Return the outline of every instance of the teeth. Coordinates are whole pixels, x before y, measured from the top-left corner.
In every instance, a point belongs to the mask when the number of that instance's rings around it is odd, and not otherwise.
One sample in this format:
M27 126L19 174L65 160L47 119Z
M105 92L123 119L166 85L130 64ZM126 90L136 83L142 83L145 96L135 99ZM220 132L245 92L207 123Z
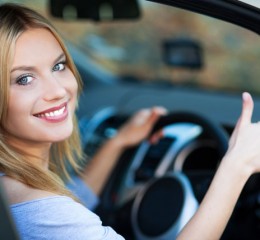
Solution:
M54 112L43 113L45 114L39 114L40 117L55 117L63 114L64 110L65 110L65 106L61 108L61 109L53 111Z

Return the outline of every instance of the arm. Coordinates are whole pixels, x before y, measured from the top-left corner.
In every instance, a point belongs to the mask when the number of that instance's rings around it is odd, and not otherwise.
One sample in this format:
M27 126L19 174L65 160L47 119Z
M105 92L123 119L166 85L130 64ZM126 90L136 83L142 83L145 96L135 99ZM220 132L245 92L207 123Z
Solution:
M165 114L165 109L157 107L150 109L144 109L138 112L123 125L120 129L115 137L107 141L96 154L91 161L84 170L82 176L83 181L98 195L99 195L111 172L120 156L124 150L128 147L134 146L146 138L147 138L153 127L155 123L161 115Z
M260 137L260 123L251 123L251 118L253 110L253 101L251 97L248 93L243 93L243 106L241 115L238 121L229 143L228 151L222 160L210 187L201 204L198 210L193 217L182 230L177 239L178 240L182 240L191 239L195 240L204 239L220 239L221 236L228 222L240 194L246 182L252 174L260 171Z

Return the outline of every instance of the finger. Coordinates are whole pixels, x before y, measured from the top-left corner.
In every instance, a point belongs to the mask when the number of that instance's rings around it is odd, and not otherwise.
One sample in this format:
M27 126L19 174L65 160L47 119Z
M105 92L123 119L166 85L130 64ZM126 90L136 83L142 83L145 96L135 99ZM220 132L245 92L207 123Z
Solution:
M161 107L154 107L150 109L143 109L139 111L131 118L130 122L133 122L136 126L140 126L144 124L152 125L157 121L160 116L167 114L167 110L165 108Z
M165 108L161 107L153 107L151 110L151 114L148 120L148 124L149 124L153 125L159 118L159 117L163 116L167 114L167 110Z
M157 114L161 116L164 115L166 115L168 113L167 109L161 106L156 106L152 108L152 112L153 111Z
M147 109L143 109L139 111L132 117L133 118L129 121L132 121L135 125L139 126L144 124L149 118L151 115L151 110Z
M152 144L155 144L164 136L163 131L162 129L160 130L155 133L149 138L149 142Z
M237 122L233 132L230 139L229 144L232 145L233 145L235 140L237 137L240 127L251 123L251 121L253 110L253 102L252 98L250 94L246 92L245 91L242 95L243 102L242 105L242 111L240 116Z
M250 94L246 92L244 92L242 96L243 100L241 116L240 117L239 126L242 126L247 125L251 123L251 119L252 117L254 104L252 98Z

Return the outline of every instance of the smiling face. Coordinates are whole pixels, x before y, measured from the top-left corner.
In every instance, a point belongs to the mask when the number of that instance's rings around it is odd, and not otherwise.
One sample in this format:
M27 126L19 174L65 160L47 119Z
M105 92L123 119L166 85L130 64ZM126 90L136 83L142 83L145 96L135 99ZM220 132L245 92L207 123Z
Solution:
M6 123L4 127L7 134L9 143L17 145L19 143L31 145L45 143L51 143L64 140L71 135L73 128L73 118L77 96L77 82L73 74L66 63L66 57L59 43L49 30L42 28L33 28L26 31L20 35L16 42L15 52L13 62L11 66L10 93Z

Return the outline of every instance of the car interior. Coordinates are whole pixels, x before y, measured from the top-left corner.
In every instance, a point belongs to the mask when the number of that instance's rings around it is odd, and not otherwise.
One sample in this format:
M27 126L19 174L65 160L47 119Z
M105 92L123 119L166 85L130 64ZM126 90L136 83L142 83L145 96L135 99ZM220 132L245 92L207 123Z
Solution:
M9 209L6 197L5 196L5 191L2 185L1 180L0 183L0 208L1 212L0 217L1 226L0 231L0 237L1 239L12 240L18 240L19 238L15 225L10 212Z
M95 210L104 224L112 227L128 240L154 240L173 239L197 209L205 194L220 162L228 147L228 142L241 111L241 95L245 90L252 94L255 104L253 121L257 122L260 118L260 68L258 64L260 57L260 3L252 0L199 0L195 1L181 0L102 0L82 1L64 0L28 1L8 1L22 3L37 10L48 17L55 26L60 29L82 78L84 85L79 101L77 113L84 152L90 160L104 142L115 135L122 124L137 110L154 106L164 106L170 113L159 119L151 133L163 128L163 138L156 144L150 144L147 140L126 150L120 157L100 196L100 203ZM260 239L260 174L254 174L249 180L243 190L221 240L253 240ZM4 196L0 197L0 211L7 209ZM1 214L1 218L10 219L9 215ZM5 228L4 234L14 232ZM17 239L4 235L3 239Z

